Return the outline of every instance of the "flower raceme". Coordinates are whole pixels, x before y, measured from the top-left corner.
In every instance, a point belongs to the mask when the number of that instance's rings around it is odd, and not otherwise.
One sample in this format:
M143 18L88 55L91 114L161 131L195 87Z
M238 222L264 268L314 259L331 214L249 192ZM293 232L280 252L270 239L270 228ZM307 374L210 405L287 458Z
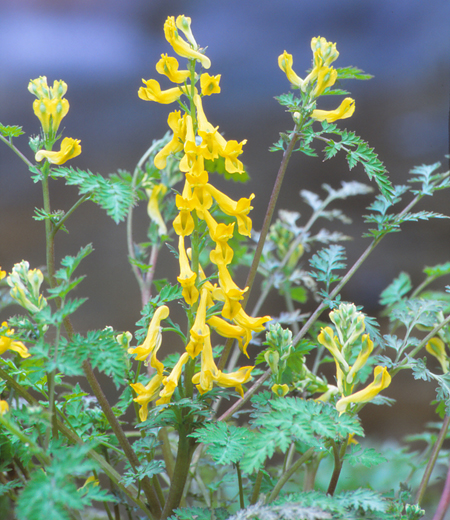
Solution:
M328 42L325 38L319 36L311 39L311 48L313 52L313 67L310 73L303 79L296 74L293 69L293 56L285 51L279 56L278 61L279 66L285 73L289 82L293 87L301 89L302 92L309 93L309 101L313 101L324 93L333 86L338 78L338 74L337 70L330 66L339 56L335 43ZM329 111L314 109L311 113L311 118L321 121L333 122L339 119L349 118L353 115L355 108L355 101L351 98L346 98L337 109Z
M349 404L356 403L365 403L370 401L381 391L389 386L391 378L385 367L379 366L374 369L374 382L370 384L364 389L357 392L353 392L357 379L358 372L366 365L374 346L368 334L364 334L365 329L364 316L353 304L342 304L330 313L330 317L336 328L337 336L331 327L322 328L317 341L326 348L334 358L336 366L336 372L337 388L329 384L329 390L318 399L326 400L337 393L342 394L335 407L342 413L346 411Z
M220 160L229 174L244 174L244 166L238 158L246 141L226 140L208 120L203 107L202 97L220 93L220 75L212 76L207 73L195 74L195 66L198 61L204 69L210 69L211 62L200 50L191 31L191 20L184 16L168 18L164 26L165 37L177 55L189 59L188 71L181 68L176 58L162 54L155 70L177 85L164 91L156 80L144 80L146 87L140 87L138 94L140 98L164 104L174 102L186 95L189 103L180 103L184 113L177 109L168 116L168 124L174 136L155 156L154 163L159 170L165 169L170 154L180 154L179 170L185 174L184 186L176 198L178 213L173 222L173 228L178 237L179 281L190 318L190 328L185 350L169 375L161 378L159 373L145 386L140 383L132 384L137 396L134 400L141 405L140 419L146 419L148 403L155 399L157 404L169 403L180 380L184 365L200 356L200 371L193 375L192 382L202 394L212 389L214 385L233 388L242 396L244 384L251 379L252 365L227 374L218 369L215 363L211 342L211 328L223 337L237 340L239 347L245 354L253 332L261 332L270 316L251 318L242 308L241 302L247 289L240 289L233 280L228 267L233 258L233 250L228 243L236 232L250 237L252 224L249 214L254 195L235 201L210 184L205 162ZM159 307L152 319L144 345L128 350L139 359L145 359L159 347L155 335L155 328L168 314ZM206 225L211 242L210 260L213 273L209 276L218 276L218 285L207 280L199 261L198 237ZM226 223L218 221L216 216L217 207L236 222ZM191 240L191 249L185 244L186 240ZM154 221L160 220L155 211Z

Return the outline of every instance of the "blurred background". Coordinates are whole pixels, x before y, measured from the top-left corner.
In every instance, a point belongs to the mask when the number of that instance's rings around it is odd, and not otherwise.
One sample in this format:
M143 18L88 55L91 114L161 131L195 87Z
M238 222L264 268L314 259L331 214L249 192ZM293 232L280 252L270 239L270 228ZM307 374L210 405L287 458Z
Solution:
M245 186L228 183L227 193L234 197L256 195L252 217L255 230L260 228L282 154L267 151L282 131L292 128L292 121L273 97L290 90L288 83L276 60L285 49L294 56L294 69L301 77L311 64L310 38L320 35L337 44L340 55L335 67L354 65L375 76L371 81L348 81L343 85L356 100L355 116L339 123L366 139L386 164L393 184L406 184L411 167L440 161L447 170L449 96L450 4L449 0L375 0L339 0L318 1L296 0L162 1L136 0L0 0L0 122L5 125L22 125L27 135L39 133L39 123L32 110L33 97L27 90L28 81L41 75L67 81L70 110L63 122L64 135L81 140L83 153L69 164L105 175L121 169L132 170L153 139L159 138L167 131L167 115L174 108L140 100L136 94L142 79L156 78L155 65L162 53L172 53L164 37L163 24L168 15L184 14L191 17L194 35L211 60L210 75L221 74L221 94L209 97L204 104L209 119L228 139L247 140L242 157L252 179ZM89 276L78 288L78 295L90 298L73 319L80 332L109 325L119 330L133 330L141 309L138 289L127 261L125 224L116 225L98 208L89 202L68 223L69 234L57 239L57 258L74 253L91 241L96 251L82 263L78 272ZM405 225L403 232L388 236L346 288L342 298L364 306L365 313L377 315L379 293L403 270L410 273L415 283L420 283L422 267L450 261L450 223L444 219ZM0 148L0 265L9 272L15 262L26 258L34 268L45 264L43 224L32 219L34 207L42 207L40 186L32 182L25 165L3 144ZM369 181L360 166L349 172L343 155L323 164L321 159L297 155L290 162L278 207L299 211L305 219L311 214L298 195L301 188L319 192L324 181L337 188L343 180ZM416 394L411 394L406 383L396 384L403 415L394 433L397 437L416 428L418 423L437 419L429 404L435 390L415 382ZM354 220L352 227L338 229L355 237L347 246L350 265L369 243L360 237L366 228L361 215L374 197L351 198L343 208ZM76 190L54 181L51 187L53 209L68 209L77 198ZM447 191L422 201L418 208L450 214ZM157 276L175 279L177 265L170 253L165 250ZM147 219L145 205L137 209L137 241L145 240ZM372 431L386 436L386 423L372 420ZM14 142L32 160L25 135ZM382 412L398 418L399 408ZM272 305L263 313L279 313ZM418 413L417 402L425 403Z

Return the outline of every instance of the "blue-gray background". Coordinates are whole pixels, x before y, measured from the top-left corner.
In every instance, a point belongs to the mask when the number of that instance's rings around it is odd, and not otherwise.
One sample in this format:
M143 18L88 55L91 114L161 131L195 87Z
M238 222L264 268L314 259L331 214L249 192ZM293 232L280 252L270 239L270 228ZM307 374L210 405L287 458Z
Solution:
M152 140L167 132L166 118L172 107L141 101L136 95L142 79L156 78L155 65L162 53L173 54L162 32L166 16L182 14L192 17L194 35L213 63L209 74L222 74L221 93L204 100L207 116L230 139L249 139L242 157L252 178L248 186L227 185L227 193L236 197L255 193L253 219L255 230L260 228L281 155L268 152L268 147L278 139L278 133L291 127L290 119L273 97L289 90L289 84L277 64L277 57L285 50L294 55L294 68L301 77L311 64L310 37L321 35L336 43L341 56L335 66L355 65L375 76L370 82L348 81L345 86L356 100L355 116L339 123L360 135L373 146L387 166L394 184L406 184L408 172L414 165L439 161L447 168L448 130L450 7L449 0L315 0L150 1L105 0L0 0L0 123L22 125L27 134L37 134L40 125L32 112L33 97L27 90L28 81L41 75L67 81L70 110L63 122L66 136L81 139L83 153L70 164L107 175L119 168L131 171ZM70 234L57 238L57 256L76 253L80 247L92 241L96 250L79 268L89 276L78 288L78 295L90 298L74 320L79 331L112 325L119 330L133 330L140 311L138 291L126 259L125 226L114 224L91 202L68 222ZM411 272L416 283L421 280L421 267L450 260L450 225L446 220L406 225L403 232L389 236L346 288L344 298L365 306L367 312L377 313L379 292L402 270ZM43 224L32 220L33 208L42 206L40 186L32 182L25 166L4 146L0 146L0 265L9 271L16 260L28 259L34 268L45 263ZM299 189L319 190L324 181L338 188L342 179L368 181L360 167L349 173L343 157L327 162L298 155L291 162L278 206L300 211L305 219L309 216L309 208L300 203ZM360 238L365 226L360 215L371 201L371 196L347 202L344 209L354 218L354 241L348 245L349 263L354 261L368 242ZM76 199L76 190L55 182L52 186L53 209L68 209ZM447 191L421 203L420 207L450 214ZM159 275L175 279L176 263L167 251ZM145 240L146 215L144 207L136 213L142 220L136 239ZM32 155L24 135L15 142L31 160ZM415 399L407 396L406 406L415 411ZM337 98L325 100L337 104ZM278 312L272 307L265 312Z

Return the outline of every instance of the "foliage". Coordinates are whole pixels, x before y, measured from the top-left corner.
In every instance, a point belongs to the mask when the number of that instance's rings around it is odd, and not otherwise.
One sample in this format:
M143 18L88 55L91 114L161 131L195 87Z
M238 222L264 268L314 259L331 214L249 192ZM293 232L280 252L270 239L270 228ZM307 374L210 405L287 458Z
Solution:
M302 79L293 69L293 57L285 51L277 60L292 89L276 98L292 118L292 125L270 149L283 155L261 232L252 229L253 193L234 200L212 184L218 176L244 184L251 178L240 158L245 141L226 140L204 113L203 99L220 91L220 75L209 76L211 62L192 34L189 17L167 18L163 33L176 54L188 62L181 66L175 58L163 53L155 69L175 85L167 89L152 78L137 92L141 100L180 106L167 117L170 131L153 141L132 172L120 170L108 177L65 165L82 153L79 139L63 138L59 123L68 114L67 85L61 79L49 86L45 76L30 81L28 89L37 98L32 107L41 125L40 134L28 140L35 159L31 163L15 145L14 138L23 134L22 127L0 125L0 140L20 156L43 193L43 207L35 209L34 218L45 230L45 269L33 268L25 259L0 271L0 363L0 509L12 518L23 520L96 518L170 520L242 519L285 520L415 520L423 517L429 485L438 482L449 451L442 449L450 420L450 284L450 261L423 268L424 278L417 286L407 272L399 273L380 295L382 324L353 303L343 301L342 289L387 233L400 232L404 223L448 217L428 209L414 210L416 203L450 186L450 172L441 172L439 163L412 168L407 186L394 186L373 148L351 130L341 128L341 120L352 117L356 100L346 97L335 110L321 110L322 96L348 96L341 84L348 79L366 80L372 77L356 67L332 67L339 55L336 45L319 36L311 39L312 68ZM88 200L98 205L117 223L127 220L128 260L140 291L141 315L136 317L134 334L109 327L80 333L71 320L83 302L83 261L94 249L90 243L73 256L59 254L59 231L69 232L69 222ZM436 411L441 420L393 448L366 438L360 412L367 405L397 405L389 395L390 383L400 370L408 370L414 379L436 386ZM272 219L283 176L293 152L316 157L316 141L323 143L324 161L344 151L349 169L361 166L372 186L351 179L336 187L323 183L321 195L305 189L299 193L309 212L305 219L296 211L283 209ZM370 244L350 267L343 243L353 238L340 229L353 223L346 212L350 197L372 196L365 218ZM78 189L78 197L68 210L51 211L50 184L59 178ZM164 279L157 279L161 249L169 249L180 270ZM134 206L146 203L146 237L138 243L133 233ZM283 304L278 317L261 315L267 301L279 295ZM104 381L111 381L119 392L115 405L105 396ZM243 265L249 268L248 280L242 289L234 280ZM250 293L261 283L253 310L245 307ZM15 316L5 315L12 304L21 309ZM439 507L441 511L450 505L444 492ZM249 359L239 368L241 353Z

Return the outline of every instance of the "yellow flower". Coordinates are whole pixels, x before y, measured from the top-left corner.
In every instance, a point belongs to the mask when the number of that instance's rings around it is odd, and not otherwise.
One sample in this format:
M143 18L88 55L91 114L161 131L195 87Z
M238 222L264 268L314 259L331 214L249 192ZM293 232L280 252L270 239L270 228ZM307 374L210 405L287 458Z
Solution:
M9 329L6 321L2 323L2 328L6 327L8 329L0 335L0 355L9 350L17 352L22 358L26 358L30 356L27 348L22 342L14 340L10 337L14 332L14 329Z
M69 102L65 99L57 99L59 98L52 99L45 98L41 99L36 99L33 103L33 109L35 114L41 122L42 128L45 134L51 133L56 134L62 119L68 113L69 107Z
M138 95L141 99L149 101L154 101L158 103L165 104L169 104L179 99L183 92L179 87L172 88L162 91L158 81L153 79L147 80L142 79L146 86L146 88L142 87L138 90Z
M444 373L447 373L449 370L449 363L446 351L444 342L438 337L433 337L435 338L430 339L426 345L426 350L432 355L437 358L441 366Z
M167 157L172 153L176 153L182 150L186 134L186 113L181 118L180 111L174 111L168 115L168 124L174 134L170 142L165 145L155 156L154 161L155 167L161 170L165 168L166 166Z
M317 59L315 55L320 56L323 66L327 67L339 57L339 53L336 49L336 43L329 42L323 37L317 36L319 37L313 37L311 41L311 48L314 54L315 59Z
M328 349L336 361L347 373L350 369L350 368L347 362L344 358L341 352L341 347L331 327L326 327L321 329L321 331L317 338L318 342Z
M364 366L368 359L373 349L373 343L368 334L364 334L362 337L362 345L361 350L358 355L355 361L346 377L346 383L351 384L357 372Z
M163 378L162 382L164 386L163 390L160 393L160 399L156 403L157 405L169 403L172 396L178 384L179 379L181 375L182 368L189 358L189 354L186 352L181 355L179 360L173 369L169 376Z
M374 381L362 390L348 396L342 397L336 404L336 409L342 413L346 411L348 405L352 403L365 403L374 399L381 391L389 386L391 381L391 377L386 367L378 366L374 368Z
M225 168L228 173L237 173L242 174L244 171L243 163L236 158L242 153L242 146L248 141L245 139L239 143L235 140L227 141L225 147L220 151L220 155L225 158ZM220 135L218 133L218 138Z
M255 366L245 366L234 372L226 374L221 371L215 381L219 386L226 387L234 387L237 392L238 392L243 399L244 393L242 385L246 383L252 379L251 372Z
M186 37L193 48L197 48L198 46L193 35L191 28L191 18L184 15L179 15L176 20L176 27L183 32Z
M156 66L156 69L158 73L165 75L174 83L182 83L189 77L190 73L188 70L178 70L179 64L175 57L170 57L166 54L162 54L160 59Z
M222 75L211 76L207 73L203 73L200 78L200 84L202 93L204 96L209 95L216 93L220 93L221 89L219 85L220 80Z
M62 119L67 113L69 109L69 102L61 97L65 95L67 89L67 85L63 80L54 81L53 87L48 87L47 79L44 75L34 80L31 80L28 86L28 90L39 98L33 102L33 110L41 122L42 127L45 134L51 134L55 135Z
M278 58L278 63L280 68L284 71L286 75L288 80L291 84L301 88L303 87L303 80L294 72L292 68L293 60L292 55L287 53L286 50Z
M62 140L61 145L60 151L53 151L39 150L35 156L35 160L39 162L46 158L50 163L59 165L63 164L67 161L81 154L80 140L69 138L67 137Z
M167 191L167 187L163 184L159 184L154 186L150 189L146 189L147 196L149 197L149 200L147 208L147 212L151 220L158 225L158 231L159 235L163 235L167 234L167 228L165 223L161 215L159 208L159 199L164 197L164 195Z
M225 302L222 311L222 316L227 319L232 320L242 308L242 305L238 302L244 298L244 294L248 289L241 290L232 279L230 274L225 264L218 264L219 280L219 284L222 291L222 298L217 290L214 291L214 298Z
M194 323L190 330L190 340L186 348L186 350L193 360L202 350L205 339L210 335L210 330L206 323L206 312L207 302L209 294L206 288L202 287L201 292L200 299Z
M231 262L234 254L232 249L227 242L233 237L234 223L230 224L218 223L215 220L206 209L203 213L203 217L208 227L209 232L212 239L216 244L215 250L210 253L211 262L215 264L223 263L227 265Z
M274 394L280 397L284 397L289 391L289 386L286 384L281 385L279 384L274 384L271 388L272 392L276 393Z
M8 403L4 400L0 400L0 415L3 415L9 411L9 407Z
M210 337L210 335L205 337L203 347L201 353L201 371L193 376L192 380L193 384L196 384L199 392L203 394L213 388L213 383L220 373L214 361Z
M55 80L52 87L48 87L47 80L47 76L41 76L35 80L31 80L28 86L28 90L33 94L37 96L39 99L46 98L52 99L55 98L61 99L67 91L67 85L64 81L60 80L59 81Z
M195 285L197 274L192 271L190 267L184 244L184 238L181 234L179 237L179 254L180 274L177 278L178 281L183 288L182 294L186 302L191 306L197 301L199 293Z
M7 274L6 271L1 270L1 265L0 267L0 280L2 280L6 275Z
M353 114L355 109L355 101L351 98L345 98L337 109L332 111L319 110L317 109L312 112L311 117L314 119L322 121L325 120L330 123L340 119L350 118Z
M136 393L137 397L132 400L138 403L141 407L139 411L139 417L142 422L146 420L148 415L148 403L153 400L158 396L161 385L162 384L163 376L162 374L157 373L150 381L145 387L142 383L134 383L130 384L130 385Z
M251 332L238 325L234 325L226 321L218 316L212 316L206 321L217 333L226 338L233 338L237 340L239 345L240 350L245 353L246 356L249 357L246 351L246 349L251 338Z
M179 211L179 213L173 222L173 227L177 235L182 236L187 236L191 234L194 230L195 226L193 218L191 214L193 208L192 201L178 194L176 196L176 205Z
M313 94L314 97L318 97L323 93L326 88L333 86L337 78L337 71L333 68L325 67L321 67L318 72L317 81Z
M145 360L153 353L151 361L151 366L157 370L159 374L162 374L163 366L156 358L156 354L161 344L162 339L160 322L164 319L168 317L170 312L167 306L163 305L156 310L149 324L147 335L143 343L137 347L128 349L128 353L136 356L136 360L140 361Z
M250 204L252 199L254 198L254 193L248 198L241 198L236 202L211 185L207 183L206 188L218 204L221 210L228 215L236 218L238 225L239 233L242 235L251 236L251 230L252 224L251 219L247 216L251 209L253 209Z
M205 69L209 69L211 65L209 58L194 49L184 40L180 36L176 26L174 17L168 17L164 25L164 29L165 37L176 53L180 56L191 59L195 59L200 62Z

